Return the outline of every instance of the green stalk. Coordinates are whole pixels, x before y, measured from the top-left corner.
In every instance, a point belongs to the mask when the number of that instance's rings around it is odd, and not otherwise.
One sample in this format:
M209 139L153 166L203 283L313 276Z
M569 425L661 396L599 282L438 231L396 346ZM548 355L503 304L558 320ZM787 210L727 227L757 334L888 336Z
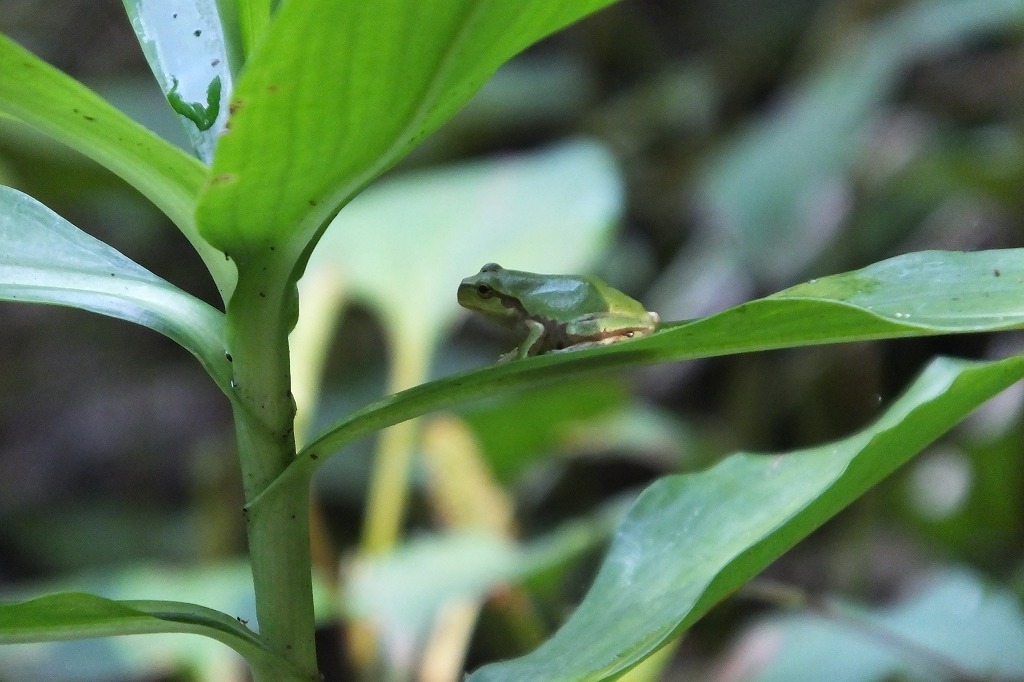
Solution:
M287 339L296 304L294 288L286 286L287 276L274 272L274 258L264 262L240 264L238 285L226 311L227 345L233 365L234 416L247 510L247 528L260 634L268 646L304 673L296 680L319 680L315 655L309 531L309 479L296 480L256 509L247 505L295 459L294 404L290 390L290 375Z

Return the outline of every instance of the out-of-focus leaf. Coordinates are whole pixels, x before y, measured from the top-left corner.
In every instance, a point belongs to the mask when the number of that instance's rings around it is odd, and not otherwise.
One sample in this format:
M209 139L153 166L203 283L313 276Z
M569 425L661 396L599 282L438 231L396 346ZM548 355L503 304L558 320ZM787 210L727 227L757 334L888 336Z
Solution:
M666 477L645 490L618 528L607 557L584 601L557 633L528 656L487 666L470 676L468 682L612 680L654 652L792 546L910 458L992 396L1024 377L1024 356L996 362L970 362L941 358L933 361L912 386L873 425L841 441L782 455L734 454L704 473Z
M222 335L223 315L212 307L153 274L109 246L83 232L27 195L7 187L0 188L0 299L69 306L122 319L146 326L171 338L195 355L222 389L230 396L231 368L225 357Z
M539 456L560 446L566 429L576 424L605 420L625 406L629 399L628 389L621 381L590 379L545 386L492 402L488 402L464 411L461 415L473 429L490 466L498 480L509 482L536 461ZM531 425L529 429L522 428L523 423Z
M841 682L870 682L883 679L950 681L955 679L1024 680L1024 612L1015 596L965 571L949 571L933 579L927 589L909 600L886 609L870 610L836 602L828 608L835 616L827 619L813 615L798 615L758 625L754 635L761 643L771 642L772 652L762 670L748 678L755 682L808 682L825 679Z
M439 610L447 603L478 599L504 583L521 581L561 564L605 538L610 519L600 514L591 519L567 523L549 535L521 547L487 532L467 531L438 536L427 536L412 540L393 553L355 564L344 598L346 611L373 622L392 650L413 654L421 644Z
M224 296L230 293L235 277L234 267L197 233L194 214L198 194L208 175L207 169L197 160L143 128L80 83L50 66L0 34L0 113L5 113L82 153L108 169L136 188L166 214L189 240L203 259Z
M712 220L730 235L745 267L774 282L798 270L830 243L841 205L841 181L863 147L863 139L878 109L914 63L953 49L964 42L1024 25L1024 5L1018 0L923 0L878 21L863 38L853 39L837 60L814 75L773 112L744 129L710 165L701 180L699 192Z
M300 282L300 320L291 336L295 377L304 380L293 388L300 410L312 403L317 377L307 368L319 366L343 296L364 301L381 315L395 352L414 353L427 359L463 310L454 302L458 282L489 261L498 261L507 267L542 272L573 272L587 269L599 256L622 209L622 185L614 162L603 148L591 142L574 142L536 153L475 162L444 169L411 173L369 188L339 214L312 255L304 278Z
M156 79L173 109L179 116L185 131L198 157L206 163L211 163L217 140L228 117L228 103L233 85L232 64L240 66L239 36L234 32L235 27L222 22L218 1L214 0L124 0L124 5L143 51Z
M606 5L612 0L526 0L516 3L471 2L426 4L404 0L366 0L358 3L324 1L282 4L250 59L232 97L230 129L219 142L213 166L213 182L201 198L198 217L204 234L212 243L243 259L247 253L263 253L274 245L298 259L341 206L454 114L504 62L536 41Z

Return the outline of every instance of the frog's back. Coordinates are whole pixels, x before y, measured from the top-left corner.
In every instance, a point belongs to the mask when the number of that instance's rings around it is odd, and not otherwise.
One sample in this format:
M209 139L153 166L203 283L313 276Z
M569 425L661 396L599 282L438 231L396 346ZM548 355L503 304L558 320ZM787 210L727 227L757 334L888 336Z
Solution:
M587 283L591 291L588 295L598 299L596 305L603 306L603 310L610 312L630 313L640 315L644 315L647 311L641 303L618 290L611 287L602 280L593 276L588 276L583 278Z

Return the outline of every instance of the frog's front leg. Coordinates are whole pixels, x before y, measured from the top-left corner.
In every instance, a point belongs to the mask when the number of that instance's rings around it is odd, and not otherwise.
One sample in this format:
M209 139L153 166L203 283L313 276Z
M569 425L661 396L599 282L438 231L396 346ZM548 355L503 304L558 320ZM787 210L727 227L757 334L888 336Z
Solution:
M542 348L544 343L547 331L544 325L536 320L527 319L523 321L527 329L527 335L521 343L513 350L500 356L498 362L502 363L517 359L525 358L529 356L538 354Z

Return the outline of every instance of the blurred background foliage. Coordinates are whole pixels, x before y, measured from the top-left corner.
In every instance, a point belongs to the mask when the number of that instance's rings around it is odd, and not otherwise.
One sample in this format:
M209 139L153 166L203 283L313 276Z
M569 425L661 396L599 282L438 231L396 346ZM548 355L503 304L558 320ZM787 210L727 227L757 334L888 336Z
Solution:
M461 315L454 301L456 283L498 253L515 254L505 266L544 272L547 263L596 272L671 320L701 316L810 278L856 268L909 250L1019 247L1024 223L1024 3L1017 0L708 0L702 3L627 0L538 45L503 69L453 121L423 144L351 212L399 205L393 225L329 233L322 255L312 261L303 310L317 310L314 338L295 339L313 371L296 373L307 426L334 418L398 387L493 361L512 341ZM367 499L375 443L364 443L325 465L317 479L326 679L343 679L348 642L336 616L340 611L374 623L388 652L386 665L431 680L454 679L444 666L428 667L438 630L465 631L468 667L528 650L560 622L584 592L622 503L658 475L701 468L736 449L783 451L840 438L870 421L936 353L989 359L1020 351L1016 334L900 341L784 351L665 366L540 390L422 420L407 447L416 454L406 542L395 554L352 562ZM113 597L188 598L250 619L240 500L228 406L188 353L148 330L77 311L0 303L0 590L9 597L70 584ZM1024 567L1024 432L1018 385L789 553L766 573L770 582L717 606L676 648L630 680L953 679L957 670L944 657L958 641L1020 641ZM159 275L215 304L216 291L188 242L138 195L94 164L6 120L0 120L0 181L25 191ZM92 87L159 134L181 142L184 136L151 77L119 1L0 0L0 30ZM0 679L230 679L241 668L222 648L179 636L139 653L137 640L6 648L0 655ZM579 178L593 214L586 233L538 223L563 208L530 199ZM945 617L949 631L923 630ZM980 593L999 597L978 608Z

